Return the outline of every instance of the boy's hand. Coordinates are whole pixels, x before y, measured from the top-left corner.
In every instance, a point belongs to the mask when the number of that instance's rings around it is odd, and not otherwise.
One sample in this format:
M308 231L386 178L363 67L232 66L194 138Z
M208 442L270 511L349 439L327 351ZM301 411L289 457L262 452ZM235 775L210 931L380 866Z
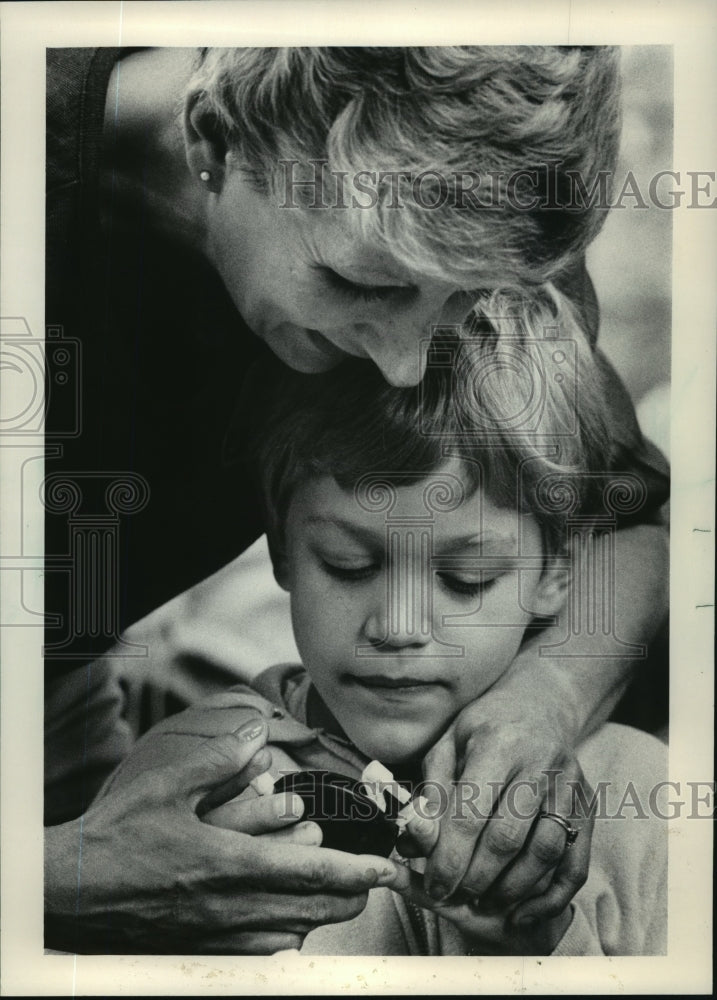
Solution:
M449 791L440 819L440 834L430 854L426 870L426 886L434 901L446 900L458 890L466 890L480 901L482 912L504 913L511 909L511 922L559 916L587 879L594 817L579 806L581 796L588 804L593 796L573 751L565 745L559 727L540 717L535 705L516 707L516 701L495 689L464 709L424 761L424 776ZM535 818L541 811L563 815L579 833L573 846L568 847L566 831L555 821ZM477 789L479 794L472 804L466 790Z
M215 828L198 817L211 789L235 787L234 775L252 767L251 760L267 739L266 722L257 718L234 733L208 740L178 763L148 771L98 799L79 820L46 829L46 947L82 953L165 953L266 954L300 946L306 934L318 925L348 920L362 912L370 887L391 884L401 866L373 856L355 856L299 843L285 844L281 838ZM281 817L287 803L285 796L266 797L284 800L271 821L273 802L251 807L243 819L248 828L280 831L297 817ZM237 813L234 821L240 826L243 818Z

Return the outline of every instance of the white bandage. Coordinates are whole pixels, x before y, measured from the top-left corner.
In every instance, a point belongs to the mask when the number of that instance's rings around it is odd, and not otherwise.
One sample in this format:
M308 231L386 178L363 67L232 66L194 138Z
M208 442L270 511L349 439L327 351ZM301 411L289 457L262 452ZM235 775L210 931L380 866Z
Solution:
M387 805L384 794L375 784L371 783L363 782L362 787L364 793L367 798L374 802L379 809L385 813L387 810Z
M273 794L275 781L267 770L250 781L251 787L256 791L259 796L264 796Z
M384 813L387 807L384 793L387 791L404 806L410 799L410 792L394 780L393 773L378 761L374 760L369 763L364 770L361 777L367 796L373 800Z
M394 776L388 769L377 760L372 760L365 768L362 773L362 781L374 784L391 784L394 780Z
M408 790L397 782L394 782L395 787L390 788L391 795L392 793L403 806L410 802L411 794Z

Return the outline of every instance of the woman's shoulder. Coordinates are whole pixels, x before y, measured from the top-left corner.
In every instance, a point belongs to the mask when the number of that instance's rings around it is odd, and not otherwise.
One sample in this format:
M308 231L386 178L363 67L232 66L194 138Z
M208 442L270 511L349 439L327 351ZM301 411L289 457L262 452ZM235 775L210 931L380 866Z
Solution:
M47 189L48 193L74 182L80 182L87 179L87 174L98 164L108 80L121 50L84 48L53 48L46 51L46 77Z

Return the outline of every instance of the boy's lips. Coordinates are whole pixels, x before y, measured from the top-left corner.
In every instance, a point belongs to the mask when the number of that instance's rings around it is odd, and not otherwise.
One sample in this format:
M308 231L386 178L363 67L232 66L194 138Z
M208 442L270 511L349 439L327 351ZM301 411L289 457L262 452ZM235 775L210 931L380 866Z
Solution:
M444 685L437 680L407 676L390 677L384 674L378 675L362 675L348 674L344 677L350 684L369 689L389 692L394 691L414 691L418 689L429 689Z

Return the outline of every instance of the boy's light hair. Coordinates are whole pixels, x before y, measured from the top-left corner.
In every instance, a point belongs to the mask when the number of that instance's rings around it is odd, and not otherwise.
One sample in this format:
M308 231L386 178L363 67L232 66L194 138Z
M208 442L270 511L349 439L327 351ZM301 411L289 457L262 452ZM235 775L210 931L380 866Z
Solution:
M363 476L376 472L395 486L405 485L408 476L430 476L453 455L461 457L467 493L481 486L496 505L534 514L541 528L546 554L560 552L565 542L565 513L547 510L539 495L539 484L548 474L567 473L584 509L592 504L590 473L608 469L608 438L602 417L604 406L600 375L591 350L563 296L548 286L528 298L508 289L485 296L469 328L436 334L429 349L441 364L430 364L419 387L390 387L372 362L354 359L323 375L298 374L272 358L251 377L251 397L245 401L245 434L252 443L256 475L262 486L269 543L275 563L284 550L284 527L292 496L301 482L330 474L344 490L353 490Z
M590 244L607 215L606 205L579 205L569 171L573 171L589 193L602 173L614 171L620 135L618 51L607 47L543 46L454 46L395 48L213 48L203 50L190 87L201 113L206 115L257 187L283 199L284 161L326 160L329 172L345 171L350 179L362 171L387 171L389 176L377 185L378 203L374 209L346 213L372 245L383 247L411 268L463 284L468 276L481 275L481 287L496 287L508 275L523 284L552 280ZM423 198L417 202L411 185L425 171L437 172L422 181ZM536 208L522 208L505 199L511 184L517 200L539 202ZM311 203L315 196L309 188L297 188L294 195ZM425 207L446 196L445 206L433 209ZM410 176L397 180L390 175L403 170Z

